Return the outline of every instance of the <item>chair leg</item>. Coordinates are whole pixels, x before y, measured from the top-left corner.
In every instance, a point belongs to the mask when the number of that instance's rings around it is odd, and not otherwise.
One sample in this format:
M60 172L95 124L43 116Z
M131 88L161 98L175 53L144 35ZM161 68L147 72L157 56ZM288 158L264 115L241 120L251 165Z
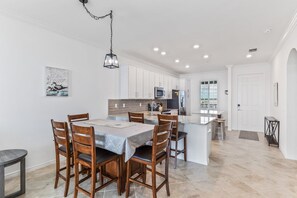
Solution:
M127 167L126 180L126 198L130 197L129 196L130 190L130 180L129 182L131 172L130 161L130 159L127 163Z
M156 183L156 165L153 165L152 168L152 190L153 198L157 198Z
M146 183L146 165L144 165L146 164L142 165L142 170L143 168L142 173L142 177L143 183Z
M170 156L166 157L165 164L165 174L166 184L166 188L167 196L170 196L169 183L169 157Z
M75 181L74 190L74 198L77 198L78 193L78 189L77 188L79 184L79 165L76 161L74 164Z
M99 173L100 181L100 185L103 185L104 180L103 175L103 168L101 167L99 167Z
M118 195L121 196L121 161L119 157L117 160L117 187Z
M174 164L174 168L175 170L177 166L177 162L178 148L178 140L176 140L175 149L175 157L174 161L175 159Z
M187 161L187 136L185 136L184 139L184 161Z
M70 161L69 157L67 157L66 162L66 176L65 174L66 178L65 187L64 193L64 197L67 197L68 193L69 186L70 180Z
M91 192L89 193L91 193L90 197L93 198L95 197L95 193L96 183L96 168L93 167L91 170Z
M60 166L60 159L58 151L56 149L56 174L54 188L56 189L58 184L59 178L59 174L60 170L59 172Z

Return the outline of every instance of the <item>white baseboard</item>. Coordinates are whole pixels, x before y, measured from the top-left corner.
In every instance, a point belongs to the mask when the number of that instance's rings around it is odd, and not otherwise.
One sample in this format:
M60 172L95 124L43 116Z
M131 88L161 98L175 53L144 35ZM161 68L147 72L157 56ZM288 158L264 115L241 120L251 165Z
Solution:
M48 166L52 164L55 164L55 160L51 160L47 162L46 162L36 165L26 168L26 173L31 172L38 169ZM16 170L18 171L15 171L5 174L5 178L11 178L19 175L20 174L20 170Z

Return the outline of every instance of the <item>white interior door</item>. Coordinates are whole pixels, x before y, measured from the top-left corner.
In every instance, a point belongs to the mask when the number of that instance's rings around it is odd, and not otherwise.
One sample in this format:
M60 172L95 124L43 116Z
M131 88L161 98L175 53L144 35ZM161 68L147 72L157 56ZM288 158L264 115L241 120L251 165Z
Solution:
M249 74L247 75L239 75L237 80L238 84L238 88L237 93L238 93L237 100L237 120L238 130L256 131L257 132L263 131L263 123L265 108L265 80L263 74Z

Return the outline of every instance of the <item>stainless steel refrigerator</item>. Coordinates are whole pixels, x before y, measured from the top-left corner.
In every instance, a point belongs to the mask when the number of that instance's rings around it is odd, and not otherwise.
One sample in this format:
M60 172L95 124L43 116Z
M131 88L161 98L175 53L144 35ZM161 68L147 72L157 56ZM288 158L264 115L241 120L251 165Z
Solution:
M186 95L185 96L185 91L177 90L172 90L172 99L167 100L167 108L170 109L178 109L178 114L181 115L186 115L186 103L185 99Z

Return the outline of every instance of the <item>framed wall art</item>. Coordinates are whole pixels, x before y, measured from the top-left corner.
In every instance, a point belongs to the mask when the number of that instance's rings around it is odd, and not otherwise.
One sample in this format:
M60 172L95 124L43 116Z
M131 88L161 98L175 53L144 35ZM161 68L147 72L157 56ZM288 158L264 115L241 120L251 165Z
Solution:
M45 70L46 80L45 78L46 96L64 96L64 97L69 95L69 70L51 67L46 67Z

